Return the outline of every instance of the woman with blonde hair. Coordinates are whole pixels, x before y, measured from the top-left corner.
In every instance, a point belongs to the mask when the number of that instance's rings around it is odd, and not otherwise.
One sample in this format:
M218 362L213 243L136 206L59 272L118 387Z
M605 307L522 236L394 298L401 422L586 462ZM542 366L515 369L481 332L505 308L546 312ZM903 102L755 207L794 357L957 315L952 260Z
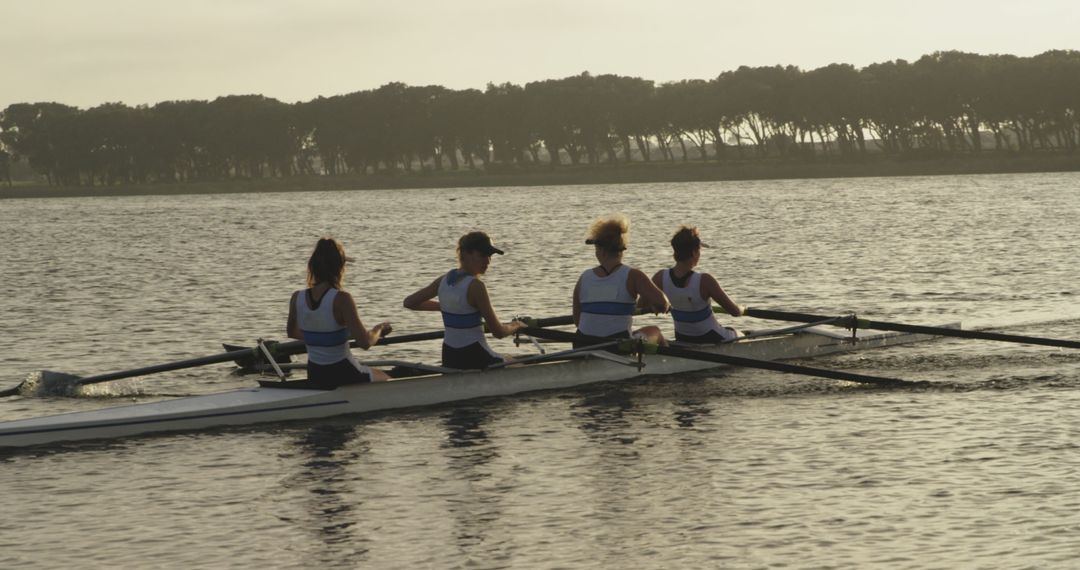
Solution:
M594 246L598 265L583 272L576 283L573 294L573 318L580 334L596 337L621 338L640 337L648 341L666 345L666 341L658 327L649 326L633 331L633 316L638 306L653 313L667 313L670 306L664 294L642 271L623 264L623 252L627 249L629 222L625 216L616 215L595 220L589 230L586 244ZM574 343L579 346L584 343Z
M674 321L676 340L684 342L708 344L734 340L740 334L733 329L720 325L713 312L712 301L716 302L732 316L743 316L746 308L736 304L726 293L712 275L693 271L700 261L701 247L710 247L701 241L697 228L692 226L681 226L671 239L675 263L674 267L658 271L652 278L654 284L662 289L672 304L671 314Z
M341 288L346 264L352 260L346 256L343 246L331 237L318 240L308 262L307 288L294 292L290 300L287 327L288 337L305 341L308 354L307 379L316 384L332 387L346 384L390 380L385 372L362 365L356 361L350 350L349 339L356 339L360 347L367 350L393 329L389 322L381 322L369 330L362 323L352 296Z
M475 231L460 237L457 248L458 267L437 278L433 282L410 295L404 301L404 307L413 310L441 311L445 330L442 349L442 363L444 367L459 369L481 369L510 360L493 351L485 339L484 323L495 338L504 338L525 327L525 323L517 320L504 324L499 320L492 306L486 286L480 278L488 269L492 255L505 253L494 246L485 232Z

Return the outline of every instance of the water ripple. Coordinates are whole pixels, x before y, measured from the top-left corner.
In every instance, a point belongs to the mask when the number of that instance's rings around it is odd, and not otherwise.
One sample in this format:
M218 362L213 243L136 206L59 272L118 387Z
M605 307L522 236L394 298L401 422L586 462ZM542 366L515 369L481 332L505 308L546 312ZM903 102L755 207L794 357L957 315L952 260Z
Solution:
M60 446L0 455L6 514L0 521L0 568L78 567L571 568L619 567L682 568L938 568L1069 567L1075 555L1080 479L1080 355L1062 349L953 340L813 360L811 365L927 382L913 387L879 388L751 370L727 370L394 413ZM9 328L0 379L13 385L42 369L88 374L220 352L222 342L249 344L256 338L280 338L290 291L303 285L303 262L315 237L335 234L358 260L345 277L367 323L390 319L401 333L438 329L438 315L401 311L401 298L453 265L456 237L483 228L504 248L486 279L499 314L566 315L575 278L594 261L582 235L593 217L621 210L633 219L627 261L650 272L669 263L668 236L682 223L697 224L710 244L702 263L738 302L764 307L932 324L956 321L1037 336L1080 338L1076 245L1080 175L1047 174L551 187L5 201L0 209L0 270L14 285L0 301ZM28 397L0 400L0 418L19 418L235 388L252 382L221 365L100 386L75 398ZM437 360L438 343L397 346L392 355L411 360ZM498 340L499 351L529 351ZM670 326L664 318L645 317L642 323Z

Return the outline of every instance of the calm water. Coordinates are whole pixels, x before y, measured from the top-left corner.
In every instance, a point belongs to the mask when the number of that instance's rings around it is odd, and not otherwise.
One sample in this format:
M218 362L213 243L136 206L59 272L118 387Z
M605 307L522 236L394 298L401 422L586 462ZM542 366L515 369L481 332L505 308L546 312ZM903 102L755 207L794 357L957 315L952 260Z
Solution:
M1080 545L1080 351L950 340L813 361L815 365L937 383L934 389L868 389L757 371L733 370L373 416L181 434L0 454L0 568L116 567L533 568L962 568L1073 567ZM289 293L302 285L304 262L317 236L338 236L358 261L345 279L368 323L390 319L399 333L438 329L438 315L401 310L402 298L452 266L455 238L470 229L486 229L508 253L496 258L486 280L502 317L567 315L573 281L594 260L583 233L594 216L623 211L633 219L627 262L651 272L669 262L668 238L679 223L697 224L709 244L702 263L738 302L762 308L835 313L853 310L881 320L995 326L1021 334L1080 339L1079 174L1023 175L637 185L0 201L3 349L0 353L0 387L12 386L41 368L88 374L220 352L220 343L282 337ZM219 365L117 383L80 398L10 398L0 401L0 418L9 419L228 389L252 383ZM376 349L361 356L436 360L438 342ZM511 354L528 351L500 340L495 346Z

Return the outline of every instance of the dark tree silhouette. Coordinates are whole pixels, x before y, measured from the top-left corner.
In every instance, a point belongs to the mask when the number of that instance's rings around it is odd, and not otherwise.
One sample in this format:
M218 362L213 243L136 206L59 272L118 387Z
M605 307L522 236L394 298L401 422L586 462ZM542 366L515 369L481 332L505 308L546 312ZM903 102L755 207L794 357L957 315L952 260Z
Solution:
M260 95L225 96L211 101L166 101L150 107L110 103L84 110L53 102L15 103L0 112L0 178L8 180L12 161L24 161L51 184L96 185L323 175L390 173L424 170L496 169L609 163L614 166L635 161L724 160L734 156L807 160L831 156L854 157L880 151L889 155L1076 152L1080 144L1080 51L1056 51L1029 57L936 51L911 63L900 59L859 68L839 63L807 71L790 66L742 67L707 80L685 80L659 84L636 77L585 74L518 84L489 84L484 91L391 83L376 89L288 104Z

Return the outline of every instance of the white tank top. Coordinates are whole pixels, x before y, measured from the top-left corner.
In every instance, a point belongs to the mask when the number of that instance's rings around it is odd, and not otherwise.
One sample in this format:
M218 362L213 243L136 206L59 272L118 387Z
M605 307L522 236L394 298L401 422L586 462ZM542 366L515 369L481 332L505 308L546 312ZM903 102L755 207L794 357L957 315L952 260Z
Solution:
M467 296L469 286L476 277L455 269L447 273L440 282L438 290L438 298L444 326L444 344L454 348L461 348L478 342L491 352L487 344L483 328L483 318L479 310L468 303Z
M306 299L308 290L300 290L296 295L296 312L298 324L303 334L303 339L307 347L309 362L324 365L330 365L350 357L348 330L336 321L333 312L333 305L339 290L331 287L324 295L316 309L309 309Z
M607 276L598 276L592 268L581 274L578 298L581 310L578 329L582 334L604 337L622 333L631 333L633 316L636 306L636 298L631 295L628 289L628 279L630 267L622 265Z
M730 330L725 328L716 320L710 299L701 296L701 274L697 272L692 273L687 282L685 287L677 287L671 277L671 269L662 271L662 288L671 303L671 314L673 318L676 333L688 336L701 336L713 331L727 339L735 338L735 334Z

